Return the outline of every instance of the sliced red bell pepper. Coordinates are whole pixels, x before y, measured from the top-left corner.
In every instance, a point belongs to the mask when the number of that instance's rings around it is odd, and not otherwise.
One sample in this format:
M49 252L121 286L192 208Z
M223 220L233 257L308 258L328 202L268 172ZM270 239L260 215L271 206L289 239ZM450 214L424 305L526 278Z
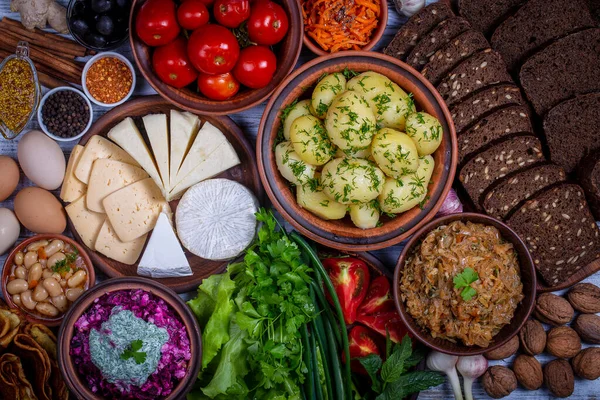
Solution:
M351 370L359 374L368 375L368 373L359 361L353 359L365 357L371 354L376 354L381 356L381 352L376 342L377 337L374 337L375 333L368 329L362 326L356 326L349 332L349 345L351 361ZM346 363L345 355L342 353L342 361Z
M361 260L354 258L348 257L346 258L328 258L323 260L323 264L326 269L333 284L341 306L346 324L351 324L355 322L358 309L366 296L370 279L369 267Z
M397 311L392 311L388 312L384 312L373 315L358 315L357 322L358 322L377 332L385 337L386 335L386 328L389 333L390 337L393 342L397 343L401 342L403 338L408 332Z
M371 282L365 299L359 308L358 313L360 315L372 315L380 312L393 311L395 306L393 300L391 292L389 279L385 276L380 276L371 281Z

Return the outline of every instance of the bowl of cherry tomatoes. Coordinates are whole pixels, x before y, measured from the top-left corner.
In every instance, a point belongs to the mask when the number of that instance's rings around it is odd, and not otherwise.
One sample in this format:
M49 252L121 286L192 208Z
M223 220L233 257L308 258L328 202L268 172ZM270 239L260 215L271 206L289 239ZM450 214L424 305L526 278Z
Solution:
M292 71L298 59L302 46L303 27L300 7L297 0L134 0L129 22L130 41L136 63L142 74L154 89L164 98L179 107L195 113L225 115L245 110L263 102Z

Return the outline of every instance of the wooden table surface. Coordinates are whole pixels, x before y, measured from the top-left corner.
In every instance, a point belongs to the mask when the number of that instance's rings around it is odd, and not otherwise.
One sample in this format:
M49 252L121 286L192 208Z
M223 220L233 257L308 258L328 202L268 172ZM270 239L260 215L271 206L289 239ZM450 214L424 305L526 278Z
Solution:
M265 106L266 102L250 110L230 116L242 129L251 141L255 143L259 122ZM406 17L399 15L393 5L393 0L389 0L389 14L387 28L383 37L373 51L381 51L390 41L400 26L406 21ZM591 381L576 379L575 390L572 399L600 399L600 381ZM393 270L403 246L401 244L382 250L373 252L389 269ZM436 388L421 392L419 399L449 399L453 397L451 388L447 383ZM546 388L536 391L527 391L520 388L511 394L510 399L536 399L552 397ZM0 138L0 155L7 155L16 160L18 139L13 141L7 141ZM135 96L151 95L156 93L145 80L138 72ZM19 14L10 12L10 0L0 0L0 16L7 16L14 19L19 19ZM474 385L474 399L489 398L477 381ZM115 50L124 55L134 62L129 44L127 43ZM67 159L76 142L59 142ZM297 66L298 66L314 58L313 54L304 48ZM33 185L22 173L21 178L17 191L24 187ZM109 109L94 106L94 119L98 118ZM0 207L13 208L14 195L4 202L0 202ZM597 274L585 280L600 286L600 275ZM537 357L543 364L551 360L551 356L544 355ZM32 235L32 233L22 228L20 240ZM492 362L495 364L510 365L512 360L508 359L504 361ZM27 129L38 129L37 121L33 121ZM0 255L0 265L3 265L6 255ZM58 0L62 4L67 5L69 0ZM187 299L192 293L182 296ZM59 191L55 191L57 197ZM428 4L433 1L427 0Z

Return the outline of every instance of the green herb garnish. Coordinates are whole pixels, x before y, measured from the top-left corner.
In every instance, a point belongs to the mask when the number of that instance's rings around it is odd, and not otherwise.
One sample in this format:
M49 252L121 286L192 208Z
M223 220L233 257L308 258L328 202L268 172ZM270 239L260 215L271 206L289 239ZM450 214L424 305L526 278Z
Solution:
M65 259L59 261L55 263L52 267L52 271L60 274L69 272L76 261L79 254L78 250L75 248L72 252L65 255Z
M468 267L463 270L463 272L457 275L453 278L454 288L459 289L463 288L461 295L464 301L468 301L472 299L477 293L475 289L471 287L471 284L475 282L479 279L479 275L473 268Z
M123 352L120 357L123 360L128 360L133 358L136 364L143 364L146 360L146 352L142 352L140 351L143 345L143 340L133 340L130 344Z

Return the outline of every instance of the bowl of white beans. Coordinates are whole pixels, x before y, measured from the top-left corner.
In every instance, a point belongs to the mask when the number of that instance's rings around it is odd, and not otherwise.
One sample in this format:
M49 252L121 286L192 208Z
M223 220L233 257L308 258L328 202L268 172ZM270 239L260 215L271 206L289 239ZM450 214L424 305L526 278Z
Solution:
M25 240L15 247L6 259L2 274L2 293L9 306L21 310L25 317L32 323L39 323L49 326L58 326L73 303L87 290L94 286L95 280L95 274L92 262L83 248L72 239L62 235L54 234L40 234Z

